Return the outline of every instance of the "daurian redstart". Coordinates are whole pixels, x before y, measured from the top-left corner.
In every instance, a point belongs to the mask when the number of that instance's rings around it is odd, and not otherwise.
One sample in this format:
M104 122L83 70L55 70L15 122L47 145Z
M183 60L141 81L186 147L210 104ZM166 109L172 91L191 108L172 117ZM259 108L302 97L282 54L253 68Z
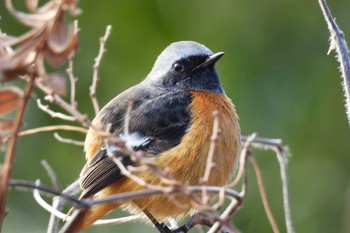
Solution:
M219 134L216 141L213 161L215 165L208 180L208 185L215 186L223 186L233 173L236 159L240 146L240 131L237 114L231 101L225 94L214 66L217 61L223 56L222 52L213 54L211 50L201 44L191 41L181 41L170 44L158 57L151 71L143 81L121 93L105 105L93 121L85 140L86 164L81 173L80 181L83 191L80 198L91 198L96 199L119 193L141 190L145 188L129 178L122 175L120 169L108 155L101 135L96 130L103 131L107 130L125 140L124 130L126 113L130 102L132 106L128 116L128 130L127 143L132 146L135 151L145 151L145 157L153 158L154 164L161 169L167 169L174 179L183 184L199 185L205 172L213 128L214 117L213 112L218 111ZM81 231L112 210L121 207L132 213L146 211L159 220L164 221L172 217L183 217L196 211L190 199L181 194L171 195L167 194L140 198L126 202L119 202L97 205L86 209L82 211L63 227L61 232L70 233ZM151 171L144 171L134 174L148 183L154 185L162 184L160 178ZM131 158L114 145L108 149L126 165L137 166Z

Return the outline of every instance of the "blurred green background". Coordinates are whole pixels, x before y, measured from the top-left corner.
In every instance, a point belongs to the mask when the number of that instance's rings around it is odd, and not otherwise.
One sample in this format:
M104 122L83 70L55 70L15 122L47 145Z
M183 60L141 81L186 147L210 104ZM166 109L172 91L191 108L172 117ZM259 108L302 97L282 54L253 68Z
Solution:
M233 99L239 113L242 132L245 136L254 132L264 137L281 138L289 147L292 154L289 164L290 190L293 220L297 232L311 232L324 233L333 232L350 233L350 129L346 119L340 75L334 53L327 57L329 33L316 0L308 1L283 0L279 1L231 1L227 0L207 1L198 0L188 1L181 0L175 1L154 0L144 1L82 1L79 5L84 13L78 18L80 29L80 49L75 59L74 74L80 78L77 87L77 98L81 112L87 113L91 120L95 116L88 95L88 88L91 83L92 67L99 45L99 39L104 33L106 25L111 24L113 28L112 34L107 43L107 52L103 58L100 73L101 78L97 90L97 95L101 105L122 91L142 80L150 70L158 54L172 41L193 40L203 43L215 52L224 51L225 55L217 66L227 95ZM33 180L39 179L46 184L50 184L47 174L40 164L40 160L47 160L56 172L64 187L77 178L84 161L82 147L59 143L53 137L51 132L20 138L13 174L13 178ZM8 208L10 212L6 218L3 233L27 232L45 232L49 215L34 202L31 193L12 189L9 194ZM257 189L254 175L250 168L249 193L243 208L235 215L233 222L242 232L271 232ZM274 153L255 151L256 157L261 167L270 203L281 230L285 232L284 227L279 169ZM67 123L51 117L37 109L33 97L25 118L25 128ZM350 0L329 0L330 8L346 35L350 35ZM115 226L93 227L85 232L157 232L153 228L142 223L133 223ZM1 30L17 36L27 30L9 16L1 1L0 12L2 17ZM62 136L83 140L85 135L61 132ZM16 7L23 9L23 1L16 1ZM36 96L43 97L39 90L35 90Z

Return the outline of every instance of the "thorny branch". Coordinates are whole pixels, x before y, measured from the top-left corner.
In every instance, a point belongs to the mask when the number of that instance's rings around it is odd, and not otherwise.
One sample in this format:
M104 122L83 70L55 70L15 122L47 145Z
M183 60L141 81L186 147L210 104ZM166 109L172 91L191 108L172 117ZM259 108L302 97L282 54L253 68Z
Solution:
M344 34L338 26L335 21L327 5L326 0L318 0L330 33L330 46L328 54L334 49L337 55L336 56L338 61L340 65L340 69L342 76L343 80L342 84L344 93L346 100L346 112L349 125L350 123L350 62L348 49Z

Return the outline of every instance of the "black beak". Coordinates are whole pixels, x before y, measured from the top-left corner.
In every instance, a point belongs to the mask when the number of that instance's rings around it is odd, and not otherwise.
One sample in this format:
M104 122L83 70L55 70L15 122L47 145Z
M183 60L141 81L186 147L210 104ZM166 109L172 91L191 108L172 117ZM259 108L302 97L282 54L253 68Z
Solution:
M192 71L194 71L198 69L206 67L212 64L215 64L224 54L224 52L219 52L217 53L216 53L208 57L204 62L193 69Z

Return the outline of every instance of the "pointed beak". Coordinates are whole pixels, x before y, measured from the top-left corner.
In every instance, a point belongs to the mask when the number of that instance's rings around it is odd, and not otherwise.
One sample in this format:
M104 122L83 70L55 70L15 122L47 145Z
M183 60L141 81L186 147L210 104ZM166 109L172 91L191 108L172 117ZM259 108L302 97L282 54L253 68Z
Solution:
M204 62L193 69L192 72L198 69L203 68L216 63L224 54L224 52L219 52L217 53L216 53L208 57L208 59L204 61Z

